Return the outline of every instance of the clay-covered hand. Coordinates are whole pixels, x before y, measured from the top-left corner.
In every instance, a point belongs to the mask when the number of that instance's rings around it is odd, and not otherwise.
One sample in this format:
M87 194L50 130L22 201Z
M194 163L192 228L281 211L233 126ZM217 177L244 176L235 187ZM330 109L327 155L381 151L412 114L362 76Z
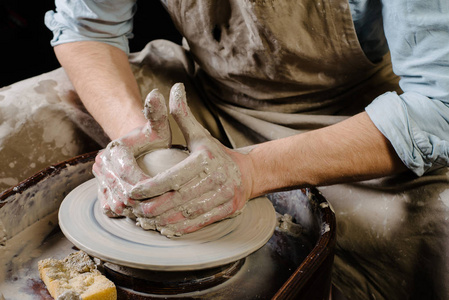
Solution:
M186 102L186 96L183 84L178 83L172 87L170 95L170 111L183 133L190 153L188 157L169 169L153 177L137 183L131 190L130 197L136 199L147 199L139 203L135 202L133 209L141 226L146 229L156 229L166 236L180 235L195 231L207 225L239 213L244 207L250 195L249 179L243 176L245 159L245 154L227 148L209 134L210 133L199 124L192 114Z
M171 147L171 133L168 120L168 114L164 98L157 90L153 90L146 98L143 111L148 122L143 126L135 129L123 137L109 143L107 147L98 154L93 165L93 172L99 183L99 190L98 195L105 213L110 217L123 216L134 217L128 207L134 204L133 200L129 198L129 194L134 185L140 181L145 180L150 178L137 165L135 158L141 154L154 149L167 148Z

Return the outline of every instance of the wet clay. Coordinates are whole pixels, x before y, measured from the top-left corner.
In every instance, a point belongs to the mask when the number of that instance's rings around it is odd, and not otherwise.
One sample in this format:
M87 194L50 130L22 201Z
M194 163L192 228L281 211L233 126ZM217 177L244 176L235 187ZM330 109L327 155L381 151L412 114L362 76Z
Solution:
M170 168L183 160L188 157L188 152L177 149L157 149L159 150L152 151L137 158L137 163L140 168L148 175L153 177L162 172Z

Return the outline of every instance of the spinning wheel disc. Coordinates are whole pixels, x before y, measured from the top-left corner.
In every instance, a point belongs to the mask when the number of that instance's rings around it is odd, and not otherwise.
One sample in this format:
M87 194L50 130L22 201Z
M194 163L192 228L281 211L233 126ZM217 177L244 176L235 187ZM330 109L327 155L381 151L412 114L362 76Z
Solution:
M155 231L146 231L135 225L134 221L127 218L110 218L103 214L100 204L97 198L97 184L96 179L92 179L79 186L69 193L62 203L59 210L59 225L65 236L78 248L93 256L105 261L124 266L143 269L166 271L177 271L201 269L215 267L236 261L247 256L261 247L269 240L273 233L276 225L276 213L270 201L264 197L257 198L249 201L241 214L236 217L212 224L198 231L180 237L168 238Z

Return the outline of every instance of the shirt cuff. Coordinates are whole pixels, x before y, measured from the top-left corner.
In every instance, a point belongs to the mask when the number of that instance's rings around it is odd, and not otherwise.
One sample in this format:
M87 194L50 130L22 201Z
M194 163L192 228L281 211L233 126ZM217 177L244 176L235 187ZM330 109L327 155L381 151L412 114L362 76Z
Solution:
M90 37L79 33L71 29L67 26L57 21L54 11L48 11L45 15L44 21L47 28L51 30L53 34L53 38L50 42L51 46L55 47L54 46L66 43L81 41L96 41L105 43L111 45L120 49L127 54L130 52L129 47L128 38L132 38L132 34L128 34L120 36L114 37L107 37L103 38L99 37Z
M449 165L449 118L449 107L441 101L430 99L420 94L412 92L407 92L399 95L394 92L388 92L378 97L365 109L371 119L375 125L390 142L403 163L416 174L420 176L431 170Z

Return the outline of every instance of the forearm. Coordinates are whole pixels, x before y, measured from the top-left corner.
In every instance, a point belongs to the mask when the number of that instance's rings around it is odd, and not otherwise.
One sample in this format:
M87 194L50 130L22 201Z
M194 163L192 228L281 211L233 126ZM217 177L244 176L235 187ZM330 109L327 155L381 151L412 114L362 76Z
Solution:
M394 174L406 169L387 139L381 134L371 121L366 113L362 113L340 123L328 127L302 134L261 144L249 152L249 156L251 175L251 198L270 192L295 187L321 186L352 181L359 181Z
M99 123L111 139L115 139L127 133L131 130L146 123L142 110L143 106L140 93L126 55L123 51L113 46L99 42L87 41L62 44L55 47L56 56L68 75L83 103L87 109Z

